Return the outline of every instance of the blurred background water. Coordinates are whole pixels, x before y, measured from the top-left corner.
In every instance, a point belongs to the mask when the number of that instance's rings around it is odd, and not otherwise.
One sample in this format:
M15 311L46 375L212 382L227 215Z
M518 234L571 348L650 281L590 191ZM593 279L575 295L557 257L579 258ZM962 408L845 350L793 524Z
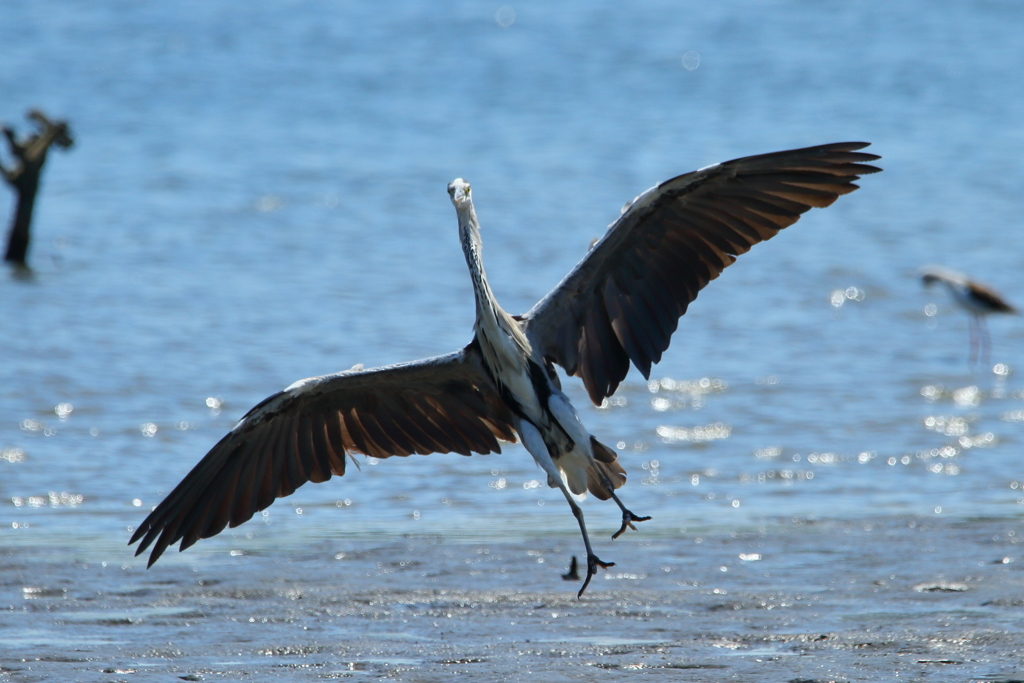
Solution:
M992 362L968 365L967 318L939 291L923 291L915 271L928 262L968 271L1024 306L1024 233L1019 228L1024 142L1018 114L1024 106L1024 6L1013 2L751 3L441 3L213 2L144 3L5 0L0 9L0 118L23 132L29 106L70 121L77 146L50 154L33 228L31 280L0 276L0 545L74 548L126 561L128 533L250 406L300 377L445 353L469 342L475 308L445 184L459 175L473 182L492 285L506 310L522 313L557 283L634 195L670 176L738 156L843 140L869 140L885 172L862 180L862 188L747 254L692 305L649 384L633 370L609 406L592 407L576 379L564 382L590 431L617 448L630 477L622 497L637 513L654 515L640 533L671 538L705 527L746 528L779 520L915 515L1017 517L1023 509L1024 322L1014 316L991 320ZM454 538L575 533L575 520L521 447L509 445L501 455L371 460L342 479L303 488L253 521L190 552L305 544L328 537L432 533ZM617 509L590 501L584 508L597 536L618 528ZM6 226L14 197L3 191L0 212Z

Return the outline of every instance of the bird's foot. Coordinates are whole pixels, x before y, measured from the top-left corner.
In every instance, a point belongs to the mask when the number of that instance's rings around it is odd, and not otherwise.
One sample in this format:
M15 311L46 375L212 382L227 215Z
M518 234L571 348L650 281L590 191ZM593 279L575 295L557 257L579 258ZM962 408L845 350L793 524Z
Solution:
M568 572L562 575L563 580L570 581L579 581L578 569L578 565L577 558L574 554L571 559L571 563Z
M606 563L602 561L595 555L589 553L588 558L588 574L581 588L578 593L578 599L580 599L591 581L592 577L596 575L598 567L607 568L615 566L615 563Z
M616 539L625 532L628 528L635 531L636 529L632 522L640 522L650 520L650 516L639 517L627 509L623 508L622 524L620 528L616 533L612 535L612 539Z

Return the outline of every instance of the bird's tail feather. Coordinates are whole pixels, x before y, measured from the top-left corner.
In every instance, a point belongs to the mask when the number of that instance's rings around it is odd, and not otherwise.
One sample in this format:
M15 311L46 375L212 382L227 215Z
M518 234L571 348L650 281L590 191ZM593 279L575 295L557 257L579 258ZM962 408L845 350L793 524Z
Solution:
M591 437L591 444L594 461L587 471L587 487L590 493L602 501L610 498L610 493L604 484L604 480L610 482L615 490L626 483L626 472L617 461L616 453L610 448Z

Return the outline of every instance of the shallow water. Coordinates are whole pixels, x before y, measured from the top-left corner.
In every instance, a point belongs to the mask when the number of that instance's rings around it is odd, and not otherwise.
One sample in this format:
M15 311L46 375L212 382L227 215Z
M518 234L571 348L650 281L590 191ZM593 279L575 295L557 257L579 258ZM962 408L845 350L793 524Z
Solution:
M100 609L120 608L107 581L80 566L121 567L127 593L205 566L257 590L310 548L367 544L384 561L453 544L460 559L476 544L507 540L506 556L538 546L559 566L579 550L572 517L519 446L497 455L371 460L339 481L305 487L255 520L143 571L125 544L132 528L251 405L301 377L448 352L468 342L473 298L444 186L457 175L473 181L492 285L506 309L524 312L563 276L628 199L669 176L736 156L840 140L870 140L885 172L862 180L862 189L744 256L694 302L650 383L633 372L607 407L591 407L576 380L564 382L588 428L618 450L630 477L623 499L638 513L653 515L626 544L661 544L651 555L606 538L619 524L613 505L584 505L600 553L626 574L649 575L699 535L718 538L805 522L904 529L907 519L987 537L1020 528L1024 394L1020 318L991 319L994 349L989 363L968 365L967 320L939 291L924 291L914 273L928 262L968 271L1021 305L1023 235L1017 228L1024 143L1015 114L1024 104L1024 85L1018 77L1024 12L1016 3L890 3L883 8L784 2L767 9L727 2L680 8L676 3L517 5L391 3L388 9L302 3L133 5L31 1L0 6L0 117L21 131L29 105L69 119L78 144L50 156L36 214L31 278L4 277L0 291L0 544L19 577L10 590L26 586L84 582L100 595ZM432 591L416 573L398 572L354 586L335 576L324 592ZM898 557L919 532L908 529L892 536L872 535L863 564L918 560ZM489 572L474 580L474 591L539 590L533 575ZM791 560L794 583L839 579L839 569ZM212 672L225 658L196 639L183 666ZM131 652L157 652L165 640L151 620ZM812 535L801 552L840 553L835 535ZM25 653L42 646L24 640L46 624L8 641ZM49 608L58 613L79 611L79 605L47 597ZM864 629L887 624L892 611L866 616ZM386 657L427 661L403 652L400 638ZM551 594L567 601L574 591L556 580ZM597 581L593 598L603 600L613 584ZM331 668L348 655L324 649ZM456 572L448 589L465 588L466 576ZM591 625L616 621L587 611ZM319 555L301 571L316 577ZM125 609L154 609L145 599Z
M892 518L880 523L803 522L698 536L682 543L673 538L632 536L616 547L619 556L643 563L643 571L604 571L582 602L559 576L576 539L555 534L522 542L443 542L419 536L380 542L336 539L283 556L279 551L212 555L201 551L158 570L82 560L74 551L9 550L0 557L0 629L0 671L11 680L240 680L315 680L339 678L439 681L462 675L477 680L622 680L639 676L678 681L737 680L869 680L1004 681L1019 678L1020 609L1024 595L1016 524L1007 521Z

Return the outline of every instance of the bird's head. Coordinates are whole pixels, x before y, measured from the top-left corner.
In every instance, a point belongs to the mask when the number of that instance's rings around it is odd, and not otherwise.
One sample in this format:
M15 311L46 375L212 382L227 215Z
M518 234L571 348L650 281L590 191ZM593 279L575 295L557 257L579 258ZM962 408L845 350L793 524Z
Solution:
M450 183L447 188L452 202L456 209L460 209L465 208L471 205L471 188L470 184L461 178L457 178Z
M937 282L944 282L950 285L957 285L961 286L966 285L968 281L966 276L960 273L941 266L931 265L923 267L918 271L924 284L929 287Z

